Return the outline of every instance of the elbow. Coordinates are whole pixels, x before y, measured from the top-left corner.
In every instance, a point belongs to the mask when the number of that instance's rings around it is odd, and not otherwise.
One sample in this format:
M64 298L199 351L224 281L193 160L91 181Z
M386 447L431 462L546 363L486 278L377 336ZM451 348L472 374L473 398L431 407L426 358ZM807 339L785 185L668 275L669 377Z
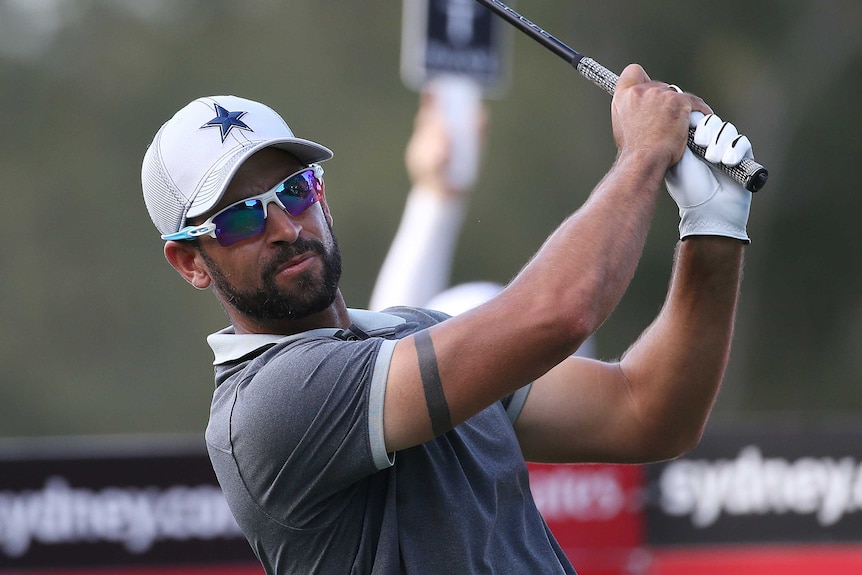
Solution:
M628 429L629 437L633 439L637 455L643 462L659 461L677 458L689 452L699 445L704 434L714 402L719 382L713 378L701 378L673 375L669 379L661 375L675 370L673 368L660 370L658 374L650 372L646 375L630 365L625 370L620 363L627 388L630 408L627 413L632 425Z
M700 442L702 438L705 426L702 426L696 429L688 430L687 432L678 434L675 441L671 442L669 450L665 459L674 459L682 456L693 450Z
M600 324L587 314L581 313L572 313L566 317L561 323L561 329L563 330L562 339L568 342L572 346L571 353L574 353L598 328Z
M569 346L568 353L574 353L601 325L607 317L597 312L597 306L586 303L592 300L584 294L580 293L570 298L562 301L558 298L551 298L544 310L546 317L553 323L558 341L565 342ZM563 304L570 302L567 306Z
M592 312L590 306L573 303L572 298L553 294L534 294L529 298L527 307L522 304L511 307L518 310L518 316L524 327L523 331L534 335L543 342L546 350L554 350L561 358L572 354L591 336L600 325L600 321ZM584 301L576 298L577 302Z
M642 463L648 463L676 459L693 450L701 441L705 428L705 422L700 425L689 425L684 427L670 426L656 426L641 435L642 442L640 459Z
M553 333L552 339L559 343L560 352L566 357L576 352L581 345L594 333L598 326L590 318L583 315L575 313L563 316L559 309L552 312L552 319L553 323L548 324L548 333Z

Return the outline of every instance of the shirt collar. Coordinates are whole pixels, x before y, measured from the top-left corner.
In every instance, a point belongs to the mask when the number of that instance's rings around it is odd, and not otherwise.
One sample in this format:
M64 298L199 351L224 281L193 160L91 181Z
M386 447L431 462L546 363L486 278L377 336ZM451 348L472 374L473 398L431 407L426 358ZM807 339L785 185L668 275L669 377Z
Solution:
M273 334L236 334L232 325L206 337L207 341L214 353L215 358L213 364L218 365L237 360L264 347L291 340L317 336L331 336L340 331L340 328L319 328L288 336ZM384 313L357 309L348 309L348 314L351 322L367 333L374 335L375 331L393 328L406 322L403 318Z

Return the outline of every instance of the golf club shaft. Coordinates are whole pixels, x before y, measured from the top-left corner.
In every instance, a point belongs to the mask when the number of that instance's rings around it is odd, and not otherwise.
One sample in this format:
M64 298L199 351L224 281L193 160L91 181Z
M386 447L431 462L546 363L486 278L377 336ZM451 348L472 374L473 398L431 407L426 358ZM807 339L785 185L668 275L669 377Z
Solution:
M569 63L583 76L613 96L619 76L594 60L581 54L498 0L475 0ZM736 166L729 167L721 163L708 162L704 157L706 148L694 143L694 129L692 126L689 130L688 146L696 156L723 172L752 192L759 191L766 183L769 173L763 166L751 159L746 159Z

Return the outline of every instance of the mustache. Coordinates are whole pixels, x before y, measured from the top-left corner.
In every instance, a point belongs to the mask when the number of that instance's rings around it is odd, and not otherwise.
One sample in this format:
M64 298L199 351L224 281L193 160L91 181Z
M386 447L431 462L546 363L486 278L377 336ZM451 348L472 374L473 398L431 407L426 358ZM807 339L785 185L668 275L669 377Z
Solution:
M298 239L289 245L280 246L277 253L263 266L262 273L262 277L267 278L273 276L278 268L283 264L293 258L302 254L310 252L314 253L322 257L326 257L326 249L322 242L313 239L297 238Z

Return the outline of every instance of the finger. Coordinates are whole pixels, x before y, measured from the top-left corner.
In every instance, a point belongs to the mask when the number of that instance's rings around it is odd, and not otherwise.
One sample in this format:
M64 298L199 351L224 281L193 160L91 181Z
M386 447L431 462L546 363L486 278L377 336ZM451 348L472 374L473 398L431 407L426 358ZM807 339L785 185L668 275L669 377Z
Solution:
M722 164L732 167L738 165L744 159L750 159L754 157L751 143L748 137L744 135L738 135L726 149L721 159Z
M637 64L629 64L620 75L616 85L617 90L627 88L639 84L650 82L650 78L642 67Z
M739 135L735 125L729 122L724 122L705 152L704 156L707 161L714 163L720 162L726 150L736 138Z
M705 115L713 114L712 108L701 98L695 95L691 94L686 94L690 97L692 105L692 109L701 112Z
M704 147L708 147L722 126L722 121L720 117L715 114L708 114L702 118L696 128L694 136L694 143L699 146Z
M705 114L702 112L696 110L690 113L690 127L697 127L698 123L704 118Z

